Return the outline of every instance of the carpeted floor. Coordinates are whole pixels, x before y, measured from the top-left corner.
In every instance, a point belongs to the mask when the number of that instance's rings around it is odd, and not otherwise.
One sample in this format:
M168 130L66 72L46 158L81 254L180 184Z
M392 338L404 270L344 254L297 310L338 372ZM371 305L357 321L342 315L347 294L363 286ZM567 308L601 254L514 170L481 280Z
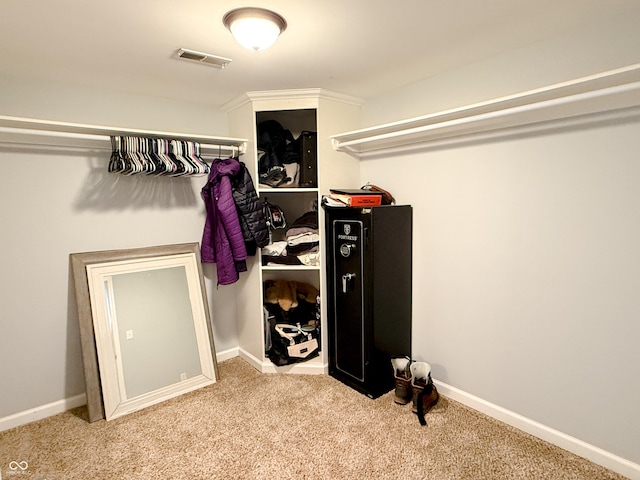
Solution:
M433 479L563 479L590 480L619 479L623 477L443 397L427 416L428 426L421 427L409 406L394 405L391 392L373 401L328 376L261 374L238 357L219 364L220 378L216 384L114 420L87 423L85 406L37 422L0 433L0 476L3 480L140 479Z

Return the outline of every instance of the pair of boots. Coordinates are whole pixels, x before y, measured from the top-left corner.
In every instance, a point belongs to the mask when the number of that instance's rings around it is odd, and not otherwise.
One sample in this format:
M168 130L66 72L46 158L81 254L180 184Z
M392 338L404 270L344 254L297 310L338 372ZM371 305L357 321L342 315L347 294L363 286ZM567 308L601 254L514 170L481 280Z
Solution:
M391 358L394 373L395 385L394 401L398 404L404 405L412 401L412 411L417 414L421 425L427 424L423 416L438 402L439 395L431 377L431 368L429 364L425 362L413 362L407 357Z

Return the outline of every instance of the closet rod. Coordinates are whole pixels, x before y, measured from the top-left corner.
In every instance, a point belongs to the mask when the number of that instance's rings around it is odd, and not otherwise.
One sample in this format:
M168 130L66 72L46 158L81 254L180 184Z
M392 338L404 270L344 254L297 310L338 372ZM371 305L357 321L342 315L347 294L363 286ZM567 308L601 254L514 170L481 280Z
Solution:
M234 153L243 154L246 149L247 140L239 138L223 137L172 132L166 132L81 124L5 116L0 115L0 142L10 144L31 144L47 146L84 147L111 150L110 136L133 136L194 141L200 143L202 154Z
M613 70L488 101L391 123L334 135L330 138L335 150L349 152L358 156L412 145L431 143L474 135L487 134L508 128L535 126L545 122L575 119L589 115L602 114L640 106L640 63Z

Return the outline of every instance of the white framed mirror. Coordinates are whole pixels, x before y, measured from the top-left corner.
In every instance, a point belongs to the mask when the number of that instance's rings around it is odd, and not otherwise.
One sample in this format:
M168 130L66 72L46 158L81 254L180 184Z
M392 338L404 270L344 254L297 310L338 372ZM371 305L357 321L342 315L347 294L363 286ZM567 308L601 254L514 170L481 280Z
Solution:
M90 422L104 418L109 420L211 384L217 380L217 365L198 247L196 243L134 249L71 254L87 388L87 401Z

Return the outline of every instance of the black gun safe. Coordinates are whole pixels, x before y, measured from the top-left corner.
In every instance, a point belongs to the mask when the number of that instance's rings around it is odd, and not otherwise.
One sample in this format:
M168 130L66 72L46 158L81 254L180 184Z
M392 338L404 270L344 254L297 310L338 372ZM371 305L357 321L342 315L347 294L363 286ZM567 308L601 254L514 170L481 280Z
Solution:
M325 207L327 288L327 322L329 353L329 374L335 378L374 399L395 387L390 358L397 356L411 356L412 286L412 207L408 205L390 205L365 208Z

